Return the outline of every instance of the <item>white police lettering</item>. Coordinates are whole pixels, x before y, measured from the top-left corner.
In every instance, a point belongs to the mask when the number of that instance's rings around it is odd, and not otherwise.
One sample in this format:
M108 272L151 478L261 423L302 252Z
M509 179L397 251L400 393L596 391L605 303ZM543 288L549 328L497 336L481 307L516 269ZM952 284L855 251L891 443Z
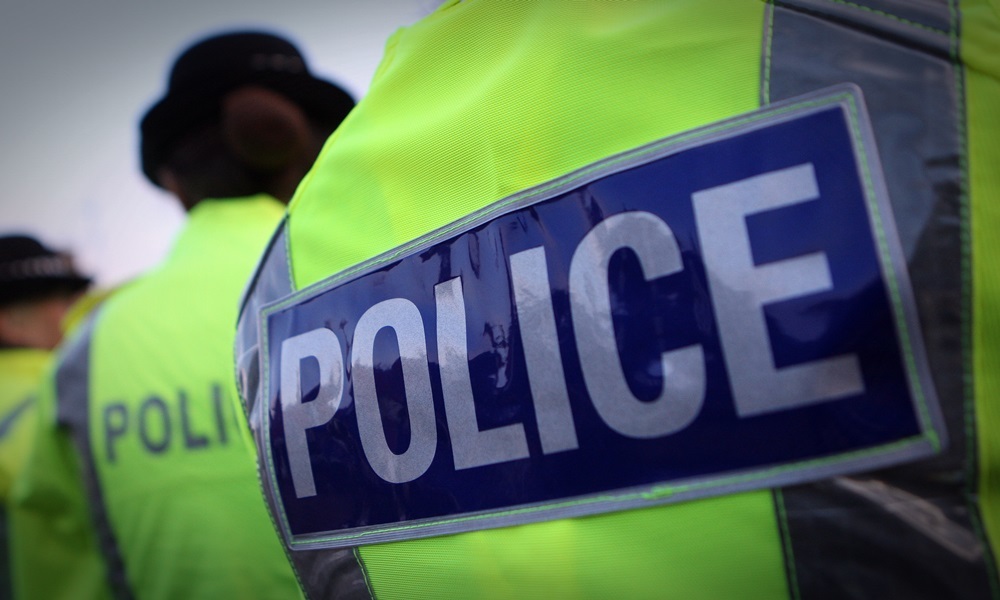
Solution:
M648 279L661 277L683 270L680 252L671 229L662 219L648 212L627 212L610 217L600 223L586 235L575 251L570 268L570 295L573 325L585 382L593 404L607 425L622 435L637 438L659 437L683 429L696 417L703 403L705 391L704 357L701 345L694 345L666 352L661 357L663 384L659 395L653 402L644 402L635 397L629 387L617 349L612 320L608 280L608 269L611 256L621 249L628 249L636 254Z
M417 478L425 472L433 460L436 451L437 435L423 322L416 306L408 300L396 298L380 302L366 311L359 320L355 330L352 354L352 373L358 426L364 452L373 470L384 480L393 483L403 483ZM395 332L401 362L405 395L409 415L410 445L402 454L397 454L389 447L381 419L375 382L374 345L376 334L387 327Z
M693 201L699 238L702 244L714 309L738 414L742 417L783 410L861 393L864 389L857 356L849 354L776 369L763 310L766 304L832 289L832 282L826 256L821 252L755 266L745 219L747 215L817 199L819 192L812 164L805 164L693 193Z
M543 453L549 454L578 448L578 441L566 385L549 284L545 250L542 246L510 255L510 266L512 285L517 315L521 330L533 333L521 337Z
M301 498L317 495L307 445L306 430L327 423L334 415L340 404L343 392L344 372L343 355L339 340L334 332L324 328L315 330L284 340L281 347L281 392L284 435L289 452L290 469L296 496ZM302 402L303 396L301 386L301 361L308 358L316 359L319 369L319 385L317 397L310 402Z
M776 369L763 313L765 304L831 289L832 283L825 255L819 252L755 267L745 220L747 215L809 201L819 196L812 165L807 164L692 193L696 225L702 246L716 320L732 384L737 414L745 417L843 397L864 391L857 356L845 355ZM609 267L612 256L621 250L635 254L647 282L684 271L681 252L671 226L650 212L632 211L611 215L588 232L574 251L569 270L569 294L571 318L581 370L590 400L605 425L622 436L640 440L668 436L688 427L700 413L706 396L705 354L701 343L668 350L659 357L663 376L658 396L651 401L640 400L630 389L615 340L609 285ZM360 438L369 465L378 476L391 483L406 483L423 475L434 461L438 436L424 324L418 308L410 299L393 298L366 309L355 328L351 358L354 400ZM519 321L539 436L544 454L576 450L579 446L559 349L544 247L535 247L509 256L512 295ZM523 423L510 423L484 431L479 427L468 362L466 311L461 276L435 284L436 346L447 428L456 471L530 457ZM331 421L343 395L343 357L339 338L322 327L282 342L280 391L286 443L296 495L300 498L316 494L305 431ZM374 341L382 329L394 331L401 360L410 435L409 447L397 455L387 442L375 386ZM302 403L301 362L310 357L320 362L319 396L311 402Z
M529 454L522 424L511 424L485 431L479 430L468 364L465 306L460 277L436 285L438 359L446 414L456 469L464 469L524 458Z

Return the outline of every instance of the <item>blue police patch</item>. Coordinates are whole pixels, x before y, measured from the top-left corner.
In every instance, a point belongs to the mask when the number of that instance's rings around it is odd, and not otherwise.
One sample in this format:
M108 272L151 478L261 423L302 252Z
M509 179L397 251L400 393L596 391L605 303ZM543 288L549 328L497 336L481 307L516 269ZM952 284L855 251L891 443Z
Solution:
M602 512L810 480L911 460L941 450L943 430L921 343L908 281L860 92L854 86L839 86L612 157L545 185L517 194L430 235L263 308L260 318L263 391L260 432L267 455L267 482L279 504L282 531L293 547L335 547L440 534Z

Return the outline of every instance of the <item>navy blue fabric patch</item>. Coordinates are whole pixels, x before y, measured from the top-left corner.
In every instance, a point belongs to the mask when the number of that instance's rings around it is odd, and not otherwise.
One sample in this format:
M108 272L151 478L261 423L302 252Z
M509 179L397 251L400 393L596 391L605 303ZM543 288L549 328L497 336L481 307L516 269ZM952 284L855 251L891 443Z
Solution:
M936 404L927 380L905 272L886 199L880 196L877 166L856 91L843 89L826 99L779 106L681 139L642 149L525 194L450 231L438 232L408 249L308 289L263 311L265 403L262 432L269 455L268 479L282 507L283 530L293 544L335 546L420 536L605 511L810 479L912 459L937 451Z

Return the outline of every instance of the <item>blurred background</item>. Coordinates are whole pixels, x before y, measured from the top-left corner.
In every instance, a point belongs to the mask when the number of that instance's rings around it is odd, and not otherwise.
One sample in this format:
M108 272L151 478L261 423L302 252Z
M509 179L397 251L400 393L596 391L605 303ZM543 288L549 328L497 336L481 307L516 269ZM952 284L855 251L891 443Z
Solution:
M133 0L35 0L7 3L0 12L0 233L29 233L55 248L73 251L82 270L94 275L100 288L115 285L156 264L167 251L185 216L177 201L143 179L138 162L138 122L145 110L165 92L169 67L182 48L208 34L236 28L264 29L286 36L298 45L316 75L336 82L360 99L366 92L389 34L431 12L441 0L282 0L171 0L167 2L137 2Z

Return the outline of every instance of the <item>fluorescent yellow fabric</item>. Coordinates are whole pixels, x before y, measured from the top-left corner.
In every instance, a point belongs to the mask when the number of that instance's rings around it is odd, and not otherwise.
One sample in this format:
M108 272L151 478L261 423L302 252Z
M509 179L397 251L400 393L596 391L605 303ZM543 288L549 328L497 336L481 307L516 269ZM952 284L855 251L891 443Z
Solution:
M969 182L968 187L971 204L972 250L972 345L974 361L975 404L980 470L979 490L981 511L989 538L995 546L1000 540L1000 372L1000 263L997 256L1000 251L1000 103L1000 4L993 0L963 0L961 4L963 13L961 54L964 62L968 118L967 124Z
M394 36L362 106L357 107L336 132L290 206L294 282L300 288L461 217L489 203L605 157L689 129L758 108L763 3L735 0L707 12L702 2L645 0L636 2L479 2L448 3L431 16Z
M67 333L71 333L86 320L87 316L99 307L101 303L122 287L128 284L124 283L112 288L96 289L91 289L82 297L74 303L64 318L62 324L63 331Z
M137 599L296 598L298 586L264 506L252 456L232 408L233 389L231 348L240 294L260 254L283 213L283 206L267 196L203 202L190 212L188 221L164 264L111 296L98 312L90 347L89 396L89 447L113 534L123 559L127 580ZM40 579L52 575L27 564L24 577L41 587ZM49 430L48 437L63 440L66 432ZM26 491L41 505L43 491ZM70 493L79 494L79 474ZM51 488L70 485L52 481Z
M12 547L12 567L15 598L27 600L42 598L54 600L108 599L112 597L107 585L105 564L97 549L86 498L78 479L80 471L77 450L66 436L55 435L56 405L52 378L46 375L39 390L37 409L37 426L29 459L14 487L8 508Z
M377 599L412 598L478 598L485 599L530 598L534 599L563 598L600 600L610 598L647 599L671 598L705 600L736 598L778 600L788 596L777 530L771 512L770 493L763 492L662 507L395 543L360 548Z
M331 139L290 208L291 261L296 285L302 287L446 224L514 192L524 190L621 151L757 108L764 3L739 1L717 3L709 10L696 1L582 2L472 2L446 4L428 18L394 35L368 94ZM396 598L783 598L788 592L770 492L765 491L687 504L360 548L376 596L381 600Z
M36 396L41 376L51 357L51 352L35 349L9 349L0 351L0 498L6 500L9 496L13 482L26 458L30 440L34 429Z
M36 349L0 349L0 500L4 505L0 510L0 562L0 597L11 592L10 570L9 535L5 505L9 498L13 484L25 461L34 430L38 387L43 370L49 362L51 355L48 351Z

